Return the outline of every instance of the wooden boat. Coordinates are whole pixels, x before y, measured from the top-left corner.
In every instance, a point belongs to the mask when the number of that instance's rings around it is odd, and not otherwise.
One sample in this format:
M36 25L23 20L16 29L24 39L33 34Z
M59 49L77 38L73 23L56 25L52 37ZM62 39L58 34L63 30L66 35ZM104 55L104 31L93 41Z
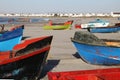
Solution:
M115 26L102 27L97 27L87 28L88 31L94 33L107 33L116 32L120 31L120 24L119 26L115 25Z
M94 35L92 33L86 32L76 31L78 32L75 32L74 38L71 38L72 41L78 52L78 53L83 60L88 63L93 64L108 65L114 65L112 64L116 65L120 64L120 53L119 55L120 49L120 40L114 40L102 39L104 40L100 39L99 39Z
M85 70L71 71L56 72L48 72L48 80L119 80L120 79L119 75L120 77L120 68L107 68L105 69L99 69L89 70Z
M0 33L0 52L3 51L5 51L12 50L12 49L16 44L20 43L21 40L23 35L24 25L22 25L13 27L8 31L4 31L3 29Z
M15 45L12 51L0 52L0 79L6 79L23 80L38 80L39 76L40 78L41 71L43 67L43 66L45 63L48 53L49 52L52 39L52 36L42 36L44 37L39 37L26 40L23 42L19 44Z
M107 27L109 24L109 22L104 20L98 19L95 20L90 22L86 24L82 24L79 26L83 29L89 28L90 26L90 28L93 27Z
M52 21L49 21L49 25L44 26L43 29L46 30L63 30L70 29L73 22L73 20L69 21L68 21L64 23L59 23L55 24L57 23L52 23Z

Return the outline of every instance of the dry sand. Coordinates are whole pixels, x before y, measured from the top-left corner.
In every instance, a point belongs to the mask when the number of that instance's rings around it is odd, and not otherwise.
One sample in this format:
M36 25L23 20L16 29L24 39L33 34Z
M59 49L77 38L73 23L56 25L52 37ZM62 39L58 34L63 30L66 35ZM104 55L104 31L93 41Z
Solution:
M74 36L75 31L81 30L79 29L74 29L74 24L79 23L84 23L86 21L90 20L89 18L84 20L85 19L77 18L65 18L61 20L61 22L67 20L75 19L74 20L74 22L72 26L73 26L72 30L43 30L42 26L47 23L25 24L25 26L24 35L23 35L25 39L30 38L41 36L52 35L53 35L53 38L50 51L49 54L47 63L44 67L43 71L42 72L41 80L48 80L47 76L47 72L51 71L55 72L62 71L66 71L79 70L92 69L113 67L120 67L118 66L105 66L93 65L86 63L83 61L81 59L76 52L77 52L70 39L70 38ZM97 37L107 39L105 38L119 39L120 41L120 32L116 33L95 33L95 34ZM111 19L111 18L108 19L112 22L110 23L115 23L118 22L116 23L120 22L116 20L116 18ZM59 21L61 19L55 18L51 18L55 21Z

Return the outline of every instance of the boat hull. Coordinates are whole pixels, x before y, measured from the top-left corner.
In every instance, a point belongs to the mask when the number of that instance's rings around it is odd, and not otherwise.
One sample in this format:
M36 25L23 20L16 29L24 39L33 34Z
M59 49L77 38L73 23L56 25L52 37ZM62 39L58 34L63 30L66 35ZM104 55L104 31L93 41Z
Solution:
M87 24L81 24L81 28L85 29L86 28L99 27L106 27L110 24L108 23L89 23Z
M78 32L75 32L74 38L71 38L71 42L72 41L74 45L77 50L78 53L82 59L88 63L92 64L107 65L114 65L112 64L116 65L120 64L120 53L119 55L120 49L120 40L116 40L102 39L97 38L96 36L91 33L86 31L87 32L83 31L85 32L81 31L76 31Z
M88 63L93 64L107 65L111 65L116 64L116 65L120 64L120 57L119 56L120 48L114 47L103 46L99 46L91 45L93 46L89 45L76 42L73 41L73 43L75 46L78 52L78 53L82 59Z
M86 28L99 27L107 27L109 24L109 22L104 20L98 19L95 20L90 22L86 24L81 24L81 28L86 29Z
M118 26L116 27L107 27L95 28L89 28L88 31L94 33L107 33L116 32L120 31L120 27Z
M0 67L0 78L3 79L8 79L23 80L21 79L30 80L34 80L36 78L37 79L38 78L40 74L39 74L41 70L41 67L42 69L44 62L45 64L46 57L47 59L48 50L45 51L40 54L36 55L35 55L31 57L18 61L13 62L8 64L2 65Z
M0 57L0 79L6 79L23 80L39 80L39 79L41 75L42 70L47 58L49 52L52 39L52 36L46 36L44 37L36 38L28 40L25 40L23 43L15 45L12 51L2 52L0 52L1 56ZM2 58L4 59L1 59Z
M24 28L23 27L25 26L21 27L15 30L6 32L2 34L1 34L0 39L0 43L1 47L0 45L0 51L5 51L12 50L15 45L20 43L23 35L23 32Z
M1 46L0 47L0 51L5 51L12 50L15 45L21 42L22 36L23 35L19 36L15 38L11 39L1 42L0 41L0 45L3 45Z
M43 29L46 30L65 30L70 29L71 25L53 25L51 26L47 25L49 26L44 26Z

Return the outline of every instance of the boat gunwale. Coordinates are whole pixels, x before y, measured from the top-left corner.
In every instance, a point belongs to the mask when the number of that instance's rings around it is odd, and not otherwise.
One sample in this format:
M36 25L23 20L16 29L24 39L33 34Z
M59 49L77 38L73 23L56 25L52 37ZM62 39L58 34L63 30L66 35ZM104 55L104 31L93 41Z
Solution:
M22 37L24 28L24 25L22 25L20 26L14 30L10 31L8 31L2 34L2 36L0 36L0 42L2 42L13 39L18 37ZM17 31L19 31L19 32L20 33L11 37L10 35L10 38L4 38L3 35L6 36L4 34L15 33ZM13 35L14 34L12 34L12 35ZM17 32L17 33L18 33L18 32Z
M47 45L47 46L37 50L33 52L28 53L30 54L25 54L21 56L16 56L12 58L10 58L0 61L0 66L3 65L17 61L28 58L29 57L31 57L40 53L50 50L50 45Z
M116 48L120 48L120 46L109 45L103 44L91 43L86 43L82 41L74 40L76 39L72 38L71 39L72 42L76 42L81 44L94 46L99 46L103 47L101 46L106 47L111 47ZM120 43L120 40L114 40L110 39L112 40L105 39L101 39L101 40L106 41L114 41L118 42L119 41Z

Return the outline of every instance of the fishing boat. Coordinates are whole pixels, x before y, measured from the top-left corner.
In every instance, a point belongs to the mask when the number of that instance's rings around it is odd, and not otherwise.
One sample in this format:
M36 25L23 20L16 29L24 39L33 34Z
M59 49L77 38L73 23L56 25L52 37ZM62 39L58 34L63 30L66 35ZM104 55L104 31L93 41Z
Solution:
M71 26L73 22L73 20L68 21L64 23L56 23L58 24L54 23L50 20L49 23L49 25L44 26L43 29L46 30L67 30L71 29Z
M47 56L48 56L48 52L49 52L52 39L53 36L45 36L41 37L33 38L25 40L19 44L15 45L13 49L11 51L1 52L0 53L0 79L5 79L22 80L38 80L40 76L44 63L45 64Z
M107 68L105 69L101 69L87 70L82 70L72 71L68 71L54 72L48 72L48 75L47 73L48 77L48 80L119 80L120 79L119 75L120 77L120 68Z
M93 21L91 21L85 24L81 24L80 27L80 28L85 29L91 27L89 28L94 27L105 27L109 26L109 22L105 20L97 19Z
M97 27L87 28L88 31L94 33L107 33L116 32L120 31L120 26L109 26L107 27Z
M10 29L11 30L5 31L4 32L3 27L2 25L2 29L0 33L0 52L3 51L5 51L12 50L12 49L16 44L20 43L23 35L24 25L19 25L21 26L15 26Z
M78 53L83 60L88 63L92 64L107 65L116 65L120 64L120 53L119 55L120 49L120 40L114 40L104 39L100 39L93 34L89 32L85 31L76 31L74 35L74 38L71 38L71 42L72 41L74 45L77 50Z

